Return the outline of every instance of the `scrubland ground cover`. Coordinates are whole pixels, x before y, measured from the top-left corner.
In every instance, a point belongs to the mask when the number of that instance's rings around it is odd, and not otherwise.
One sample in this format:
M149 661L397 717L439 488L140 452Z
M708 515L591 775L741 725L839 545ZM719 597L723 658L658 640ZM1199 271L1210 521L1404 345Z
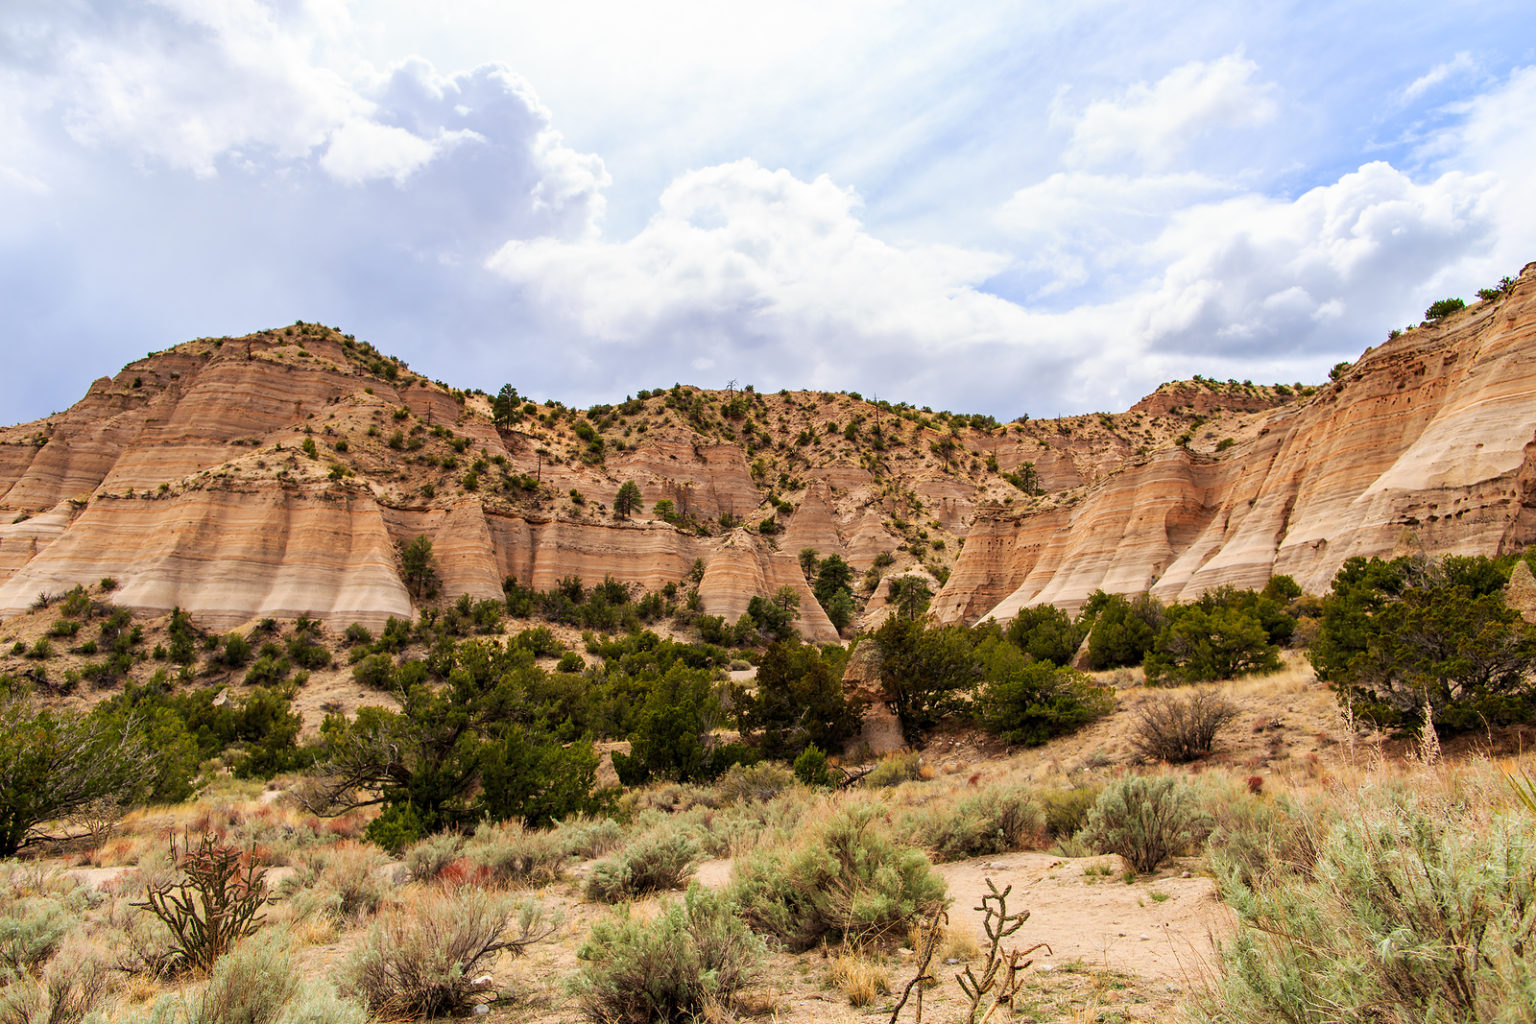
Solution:
M416 1019L480 1012L503 1021L890 1020L977 1021L1000 999L1016 1019L1262 1021L1524 1020L1536 1001L1536 819L1529 762L1494 759L1521 746L1536 643L1499 595L1512 561L1352 562L1327 598L1305 598L1280 583L1171 609L1104 596L1077 618L1035 610L1009 626L924 628L918 602L867 639L881 654L877 697L896 710L913 749L872 762L848 755L862 700L838 685L848 653L758 634L754 648L727 649L640 632L580 637L580 654L544 624L504 625L504 611L457 601L420 621L330 638L315 623L263 624L213 638L175 615L144 629L82 590L66 611L125 659L48 696L53 680L6 674L0 786L9 856L0 866L0 1024L82 1024L86 1021L288 1024ZM370 702L334 709L311 731L293 706L308 680L339 662ZM998 941L984 909L1004 889L1017 929ZM137 682L134 649L154 645L165 672ZM726 667L759 661L755 682L728 681ZM1083 649L1105 668L1083 672L1060 664Z
M967 1020L970 1002L954 977L989 961L979 904L991 884L1012 887L1011 907L1030 914L1005 947L1022 949L1042 941L1013 1001L1016 1020L1335 1021L1347 1007L1385 1007L1381 1020L1517 1020L1532 1005L1536 919L1536 818L1505 779L1519 763L1475 758L1432 764L1393 755L1390 745L1341 736L1321 757L1286 760L1281 771L1250 776L1242 758L1207 762L1199 772L1112 764L1068 770L1070 784L1049 764L1006 754L968 755L963 768L925 757L917 777L886 788L837 792L772 777L771 766L743 769L715 786L659 784L628 794L607 818L573 817L540 831L513 824L421 840L392 857L365 840L368 812L318 819L291 801L291 781L214 785L189 802L132 811L108 840L8 862L0 876L0 1016L20 1021L367 1021L464 1012L483 1004L495 1020L889 1019L938 911L947 910L923 998L927 1021ZM253 931L205 970L180 961L175 932L142 905L146 891L183 880L166 838L192 833L243 854L268 895Z

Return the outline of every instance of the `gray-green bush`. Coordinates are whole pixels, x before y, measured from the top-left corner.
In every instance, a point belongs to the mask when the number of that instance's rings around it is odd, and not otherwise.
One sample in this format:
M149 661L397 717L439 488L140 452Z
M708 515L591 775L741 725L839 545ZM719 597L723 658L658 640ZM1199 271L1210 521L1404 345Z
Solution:
M1087 815L1082 837L1096 852L1119 854L1138 873L1152 872L1171 857L1187 852L1207 830L1192 787L1172 776L1148 776L1132 775L1107 785Z
M528 829L515 821L498 825L481 824L464 848L464 853L490 884L509 886L543 884L558 879L569 855L565 844L556 832Z
M641 1024L726 1019L736 994L758 976L764 951L763 942L738 919L736 907L725 897L695 885L648 924L639 922L625 914L598 922L577 955L585 962L574 984L588 1018L601 1024Z
M364 944L343 970L344 988L362 999L376 1018L441 1016L465 1009L473 992L474 971L502 949L516 955L554 930L541 904L532 900L519 902L510 896L467 887L454 894L440 893L407 907L391 908L377 918Z
M683 888L694 865L700 858L700 847L693 838L679 831L670 831L643 837L611 857L595 865L588 880L586 892L590 898L612 903L627 900L665 890Z
M1362 804L1353 814L1337 818L1319 839L1315 866L1308 872L1225 871L1223 893L1242 923L1237 935L1221 947L1223 975L1213 994L1199 1004L1198 1017L1212 1024L1322 1024L1358 1013L1379 1021L1509 1022L1530 1020L1536 992L1536 822L1526 813L1490 814L1482 800L1431 806L1425 797L1391 794Z
M430 881L436 879L443 869L460 857L464 843L462 835L448 832L428 837L414 844L404 851L402 858L412 881Z
M245 940L219 960L206 984L163 995L145 1011L119 1014L125 1024L366 1024L368 1013L359 1002L339 996L329 981L323 979L301 980L284 933L279 929ZM28 1024L72 1024L55 1017L52 1021L34 1020Z
M945 902L945 886L921 851L894 842L883 826L884 807L876 803L845 808L806 834L798 843L760 850L737 861L731 892L754 930L771 935L793 950L804 950L824 939L870 941L901 932Z
M562 821L556 831L568 855L585 859L597 858L616 849L623 843L624 827L610 818L594 819L583 816L577 816Z
M964 799L951 810L917 817L922 836L913 836L933 850L936 861L944 862L1019 850L1041 845L1046 835L1044 810L1027 792L1017 788L994 788Z
M722 803L727 804L760 802L768 802L795 783L795 775L784 765L766 760L756 765L733 765L718 781L715 787Z
M64 953L50 963L40 977L18 979L0 988L0 1024L78 1024L99 1007L118 982L118 975L98 956L84 950L71 950L84 955L67 957Z
M1332 812L1320 801L1300 802L1287 795L1254 794L1232 780L1206 775L1199 780L1200 803L1210 819L1211 829L1206 846L1207 867L1215 875L1252 886L1273 875L1311 873L1316 863L1318 837L1331 826Z
M76 919L78 908L71 908L64 899L48 895L33 895L6 902L0 915L0 983L33 974L53 955Z
M382 873L389 860L377 847L358 843L342 843L330 847L307 850L300 857L294 873L283 882L282 891L292 896L299 911L305 914L321 914L339 926L355 923L376 913L390 887Z
M286 1006L279 1024L367 1024L368 1012L360 1002L340 996L331 982L324 979L316 979L301 984L298 991Z
M217 961L208 983L185 1002L186 1024L275 1024L298 991L299 979L289 951L287 937L279 930L245 939Z

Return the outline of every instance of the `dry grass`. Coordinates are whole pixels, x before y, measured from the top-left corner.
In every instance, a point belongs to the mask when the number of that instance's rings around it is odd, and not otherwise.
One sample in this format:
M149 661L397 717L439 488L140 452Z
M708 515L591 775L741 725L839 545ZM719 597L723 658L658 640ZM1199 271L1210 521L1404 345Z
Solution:
M891 992L891 978L889 970L876 957L856 949L846 949L836 954L832 960L828 975L829 983L846 997L851 1006L863 1007L871 1004L878 998Z
M545 903L565 907L570 921L525 959L492 967L496 992L521 994L515 1006L493 1008L492 1023L547 1024L574 1019L580 1008L563 983L581 966L575 954L605 910L581 899L593 857L657 831L677 830L695 839L710 857L742 856L791 845L854 807L873 806L887 823L940 818L995 786L1032 793L1105 783L1131 766L1130 711L1149 696L1193 692L1193 688L1146 689L1128 684L1119 711L1076 736L1037 749L1006 753L969 733L946 734L923 752L918 779L871 791L812 792L794 785L770 800L729 803L708 787L658 787L626 802L624 822L574 822L552 836L560 852L580 851L565 877L537 872ZM185 805L139 809L124 817L119 833L92 850L0 871L0 884L46 894L60 887L64 871L97 890L90 905L70 917L62 945L72 962L84 962L82 949L95 949L110 963L130 960L130 946L154 944L127 903L141 897L146 881L166 873L166 837L202 828L236 843L258 847L290 897L269 909L269 926L287 930L295 971L306 982L329 976L367 940L374 905L402 914L443 896L439 881L420 880L359 841L366 814L332 822L313 818L258 785L225 782ZM1445 809L1479 807L1488 821L1517 805L1502 775L1533 761L1457 760L1458 747L1440 768L1405 762L1392 744L1353 734L1337 715L1333 696L1313 681L1308 667L1293 658L1275 675L1210 686L1238 705L1238 715L1212 755L1187 775L1218 819L1235 825L1287 800L1317 807L1316 823L1295 831L1304 842L1327 821L1363 814L1383 792L1409 790ZM891 998L888 989L909 976L900 952L832 947L823 961L820 951L769 954L770 987L755 988L743 1002L769 1006L780 1021L854 1024ZM1186 992L1172 993L1136 974L1135 934L1120 945L1119 972L1068 964L1032 971L1015 1020L1169 1020ZM975 928L953 909L938 955L940 981L925 997L934 1021L961 1012L951 974L980 954ZM97 1008L104 1022L144 1018L159 997L191 995L198 981L113 972L122 979ZM1087 901L1124 888L1117 871L1085 887L1079 862L1067 861L1059 873L1070 876ZM380 902L336 900L348 879L374 879ZM653 921L675 894L644 897L630 909L636 921ZM973 870L998 858L1049 864L1046 854L994 854L962 866ZM499 884L473 871L456 891L469 895ZM1177 895L1166 904L1146 899L1148 920L1188 898ZM1159 880L1158 891L1180 892L1177 876ZM494 836L534 839L516 828L501 828ZM1265 846L1250 851L1259 860L1285 852ZM1248 777L1260 778L1259 794L1248 792ZM1184 860L1173 870L1198 869L1198 861Z

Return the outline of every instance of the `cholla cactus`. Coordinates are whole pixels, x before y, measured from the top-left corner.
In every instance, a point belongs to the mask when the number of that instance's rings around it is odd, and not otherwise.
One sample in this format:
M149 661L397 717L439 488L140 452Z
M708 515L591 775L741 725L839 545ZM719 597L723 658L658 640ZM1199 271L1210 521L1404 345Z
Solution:
M265 920L257 912L272 900L267 895L265 872L235 848L218 845L215 836L205 834L194 851L188 837L183 839L179 852L174 835L170 842L171 857L186 874L184 881L149 886L145 902L132 905L152 912L166 924L177 940L171 954L196 970L210 972L216 960L241 939L256 932Z

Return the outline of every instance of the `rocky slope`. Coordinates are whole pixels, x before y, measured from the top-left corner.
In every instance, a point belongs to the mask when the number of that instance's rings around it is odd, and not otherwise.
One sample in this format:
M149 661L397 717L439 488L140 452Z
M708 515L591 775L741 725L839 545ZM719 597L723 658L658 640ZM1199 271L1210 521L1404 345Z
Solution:
M1074 609L1095 590L1151 593L1166 600L1187 599L1218 585L1258 586L1275 573L1291 574L1307 591L1322 592L1347 557L1389 554L1407 537L1429 554L1494 553L1536 542L1536 269L1528 265L1512 295L1470 307L1440 322L1409 330L1375 348L1309 400L1257 414L1258 430L1218 453L1175 446L1147 454L1096 482L1017 514L994 509L977 524L936 606L945 618L1010 617L1021 607L1048 602Z
M121 603L155 613L180 605L213 626L301 614L372 625L413 610L396 564L396 546L420 534L432 539L444 595L496 596L507 575L541 590L568 576L617 579L649 591L684 578L702 561L700 596L704 612L737 618L751 599L789 585L801 595L801 629L821 641L837 635L810 593L797 556L804 547L842 556L862 572L889 558L945 575L982 502L1011 503L1025 494L1003 477L1032 461L1047 487L1075 486L1116 466L1139 438L1120 435L1111 416L1011 427L839 394L712 392L678 386L584 411L519 398L497 422L490 395L447 388L331 328L301 324L237 339L199 339L130 364L62 414L0 432L0 617L77 584L115 577ZM644 507L622 520L608 509L622 481L638 484Z
M1410 332L1367 354L1338 382L1321 389L1200 380L1168 384L1127 412L1005 424L834 393L666 388L582 411L518 396L511 402L433 382L339 331L306 323L236 339L198 339L132 363L60 415L0 431L0 617L78 584L115 577L118 601L154 613L180 605L211 626L302 614L370 625L414 610L397 564L397 546L421 534L431 539L444 595L498 596L506 576L543 590L567 577L612 578L652 591L703 568L697 587L704 612L735 619L753 598L789 586L801 594L801 631L821 641L837 635L811 594L797 555L806 548L843 557L864 575L857 590L868 619L881 615L880 573L918 569L946 582L934 605L942 617L974 619L1046 600L1073 606L1097 588L1183 598L1220 583L1255 584L1280 571L1318 591L1345 556L1388 552L1410 527L1429 551L1492 551L1532 539L1533 360L1536 356L1536 273L1527 272L1514 295ZM621 483L633 480L642 492L642 509L621 519L610 509Z

